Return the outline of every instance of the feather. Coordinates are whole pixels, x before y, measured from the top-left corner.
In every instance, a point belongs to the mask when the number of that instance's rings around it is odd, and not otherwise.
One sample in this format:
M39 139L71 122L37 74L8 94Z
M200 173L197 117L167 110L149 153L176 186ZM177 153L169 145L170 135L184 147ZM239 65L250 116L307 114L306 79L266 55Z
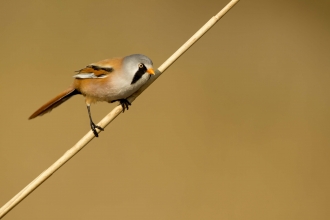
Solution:
M91 79L100 78L104 78L108 76L106 74L102 74L96 75L93 73L79 73L75 75L74 74L73 78L80 79L86 79L90 78Z
M60 105L66 101L73 96L78 94L82 94L79 91L71 87L72 88L69 88L58 95L42 106L29 117L29 119L32 119L38 116L41 116L49 112L53 109Z
M80 70L75 72L77 72L79 73L73 76L73 77L78 79L95 78L104 78L110 73L114 71L113 67L109 66L104 66L93 64L91 64Z

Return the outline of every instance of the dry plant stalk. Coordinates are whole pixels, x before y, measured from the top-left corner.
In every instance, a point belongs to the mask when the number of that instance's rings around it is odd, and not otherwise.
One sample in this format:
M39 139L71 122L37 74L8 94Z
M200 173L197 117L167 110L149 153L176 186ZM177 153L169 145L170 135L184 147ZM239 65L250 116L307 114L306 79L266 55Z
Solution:
M12 209L46 180L76 154L84 147L95 137L91 130L83 137L70 149L61 157L53 164L36 178L15 196L3 206L0 210L0 219L4 216ZM131 103L170 66L199 39L212 27L216 24L216 22L226 14L239 0L233 0L227 4L218 14L214 16L202 27L183 45L169 58L155 71L156 73L154 77L151 77L149 81L138 91L128 98ZM122 111L122 106L118 105L107 115L97 124L103 128L104 128L114 120Z

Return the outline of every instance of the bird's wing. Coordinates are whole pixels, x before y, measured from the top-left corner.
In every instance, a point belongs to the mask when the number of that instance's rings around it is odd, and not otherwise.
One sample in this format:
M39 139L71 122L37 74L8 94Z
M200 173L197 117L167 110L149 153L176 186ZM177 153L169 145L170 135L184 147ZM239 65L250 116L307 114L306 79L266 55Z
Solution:
M77 74L72 77L80 79L93 78L104 78L108 76L108 75L116 70L117 70L121 69L122 61L123 58L110 58L112 59L107 59L96 62L91 64L80 70L79 70Z
M94 64L91 64L82 69L77 71L77 72L79 72L72 77L80 79L91 78L105 78L110 73L114 70L113 67L109 66L102 66Z

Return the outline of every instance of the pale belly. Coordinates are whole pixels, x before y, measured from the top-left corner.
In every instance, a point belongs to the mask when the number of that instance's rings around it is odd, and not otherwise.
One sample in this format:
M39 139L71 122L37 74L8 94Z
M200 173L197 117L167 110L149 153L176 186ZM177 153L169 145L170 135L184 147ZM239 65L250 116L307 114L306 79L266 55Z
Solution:
M148 74L145 74L142 78L135 83L131 85L131 81L119 78L111 81L91 80L91 82L92 82L88 88L83 88L85 89L81 92L87 97L94 101L92 102L101 101L105 101L109 102L120 99L126 99L139 89L142 85L146 83L149 78Z

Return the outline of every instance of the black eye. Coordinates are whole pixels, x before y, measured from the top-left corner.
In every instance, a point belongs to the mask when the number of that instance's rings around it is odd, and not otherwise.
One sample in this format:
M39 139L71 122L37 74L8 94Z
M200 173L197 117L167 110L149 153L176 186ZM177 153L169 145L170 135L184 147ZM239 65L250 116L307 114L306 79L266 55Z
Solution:
M144 64L143 63L139 63L138 66L141 70L144 66Z

